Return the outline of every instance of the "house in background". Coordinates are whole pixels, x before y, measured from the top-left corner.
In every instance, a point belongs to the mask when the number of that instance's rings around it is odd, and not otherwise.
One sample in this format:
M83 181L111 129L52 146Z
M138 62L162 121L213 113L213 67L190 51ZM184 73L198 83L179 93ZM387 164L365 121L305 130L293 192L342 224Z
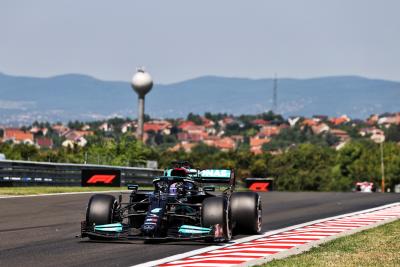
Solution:
M341 142L346 142L350 140L350 136L349 135L346 131L338 129L331 129L330 133L339 138Z
M70 130L69 128L61 124L54 124L56 125L52 125L51 129L55 132L60 136L64 135L66 133Z
M314 134L321 134L327 132L331 131L330 130L330 127L325 123L320 123L311 127Z
M250 122L252 123L250 124L261 127L264 126L268 125L269 123L268 121L261 119L256 119Z
M211 120L204 117L201 117L202 123L206 128L213 128L215 125L214 121Z
M170 122L163 120L154 120L144 123L144 132L148 132L152 131L156 133L160 133L164 135L170 135L171 133L172 124Z
M84 131L72 130L70 131L64 135L65 139L66 139L62 144L63 147L68 147L72 148L76 146L75 145L82 147L86 146L87 142L87 141L85 138L85 136L91 135L94 133L90 131Z
M306 118L302 121L301 125L302 123L302 126L306 126L310 127L318 125L320 123L320 119L318 118Z
M330 121L333 125L340 125L351 121L351 119L346 115L341 115L343 116L331 118Z
M261 128L259 133L267 137L271 137L279 134L282 128L284 128L283 126L269 125L265 126L264 126Z
M172 152L178 152L176 151L182 150L186 152L187 153L191 152L193 147L194 147L198 144L194 143L191 143L186 141L184 141L177 144L173 147L168 150Z
M4 131L3 138L3 142L10 141L14 143L15 144L19 144L23 143L24 144L28 144L33 145L34 143L34 135L30 132L21 130L17 128L5 128Z
M390 125L400 125L400 113L396 113L394 114L389 114L381 117L377 122L380 125L382 125L389 129Z
M215 140L213 146L214 146L222 151L228 152L227 151L236 149L237 145L236 141L233 138L229 137L222 137L224 138L219 138Z
M113 127L113 126L106 122L102 123L98 128L100 130L104 132L112 132L114 130Z
M48 132L48 128L40 128L36 126L35 126L31 128L30 131L32 133L35 135L43 134L41 135L46 136Z
M134 128L134 123L132 122L124 122L126 123L122 124L121 128L121 132L123 133L132 132Z
M183 130L181 131L186 131L188 127L190 127L196 125L193 121L183 121L178 125L178 129Z
M86 131L90 130L91 126L90 128L90 125L86 124L83 126L82 126L81 130Z
M232 124L237 123L235 119L235 118L228 116L230 117L225 117L222 119L218 121L218 125L223 129L228 125Z
M256 136L250 138L250 151L255 154L260 154L263 152L262 147L265 144L271 141L271 139L266 136L261 134L257 134Z
M36 138L36 145L40 148L48 149L52 149L54 145L53 140L51 138L47 137L40 137Z

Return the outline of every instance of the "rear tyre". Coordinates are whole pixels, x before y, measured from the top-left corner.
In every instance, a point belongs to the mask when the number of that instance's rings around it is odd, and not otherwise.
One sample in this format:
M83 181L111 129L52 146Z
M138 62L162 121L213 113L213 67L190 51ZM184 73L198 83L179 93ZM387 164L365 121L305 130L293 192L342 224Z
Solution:
M117 203L114 196L102 194L95 194L90 198L86 214L86 222L87 226L95 224L96 225L109 224L113 222L114 212Z
M262 211L261 200L260 196L256 193L252 192L236 192L231 195L230 203L232 215L232 220L234 227L234 232L238 234L257 234L261 233L262 229Z
M229 204L227 199L222 197L210 197L203 200L202 211L202 223L203 227L210 227L214 226L218 224L222 228L223 232L223 239L222 241L226 242L232 239L232 234L231 214ZM207 239L206 241L215 241Z

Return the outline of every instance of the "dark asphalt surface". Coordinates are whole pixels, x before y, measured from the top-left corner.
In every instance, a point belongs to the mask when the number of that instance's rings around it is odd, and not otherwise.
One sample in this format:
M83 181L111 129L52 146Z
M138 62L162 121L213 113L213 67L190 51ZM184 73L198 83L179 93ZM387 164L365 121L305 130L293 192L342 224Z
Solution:
M86 204L91 194L80 194L77 195L50 196L0 199L0 266L128 266L162 258L204 247L203 243L189 242L181 243L145 244L141 241L107 243L103 242L83 241L74 237L80 230L80 222L84 217ZM375 207L382 205L400 201L400 194L336 193L306 193L273 192L262 194L263 206L263 230L267 231L322 218Z

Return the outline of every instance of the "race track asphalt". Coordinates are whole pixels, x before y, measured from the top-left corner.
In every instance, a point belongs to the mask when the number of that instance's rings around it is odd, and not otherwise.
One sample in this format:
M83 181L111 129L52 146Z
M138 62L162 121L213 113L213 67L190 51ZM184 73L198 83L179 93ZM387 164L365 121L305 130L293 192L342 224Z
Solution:
M179 242L156 244L145 244L141 241L119 242L97 242L82 240L74 237L80 232L80 221L84 218L86 204L91 194L77 194L71 195L48 196L0 199L0 266L129 266L197 249L206 246L198 242ZM263 230L267 231L322 218L375 207L382 205L400 201L400 194L362 193L327 193L305 192L294 193L288 192L261 193L263 202Z

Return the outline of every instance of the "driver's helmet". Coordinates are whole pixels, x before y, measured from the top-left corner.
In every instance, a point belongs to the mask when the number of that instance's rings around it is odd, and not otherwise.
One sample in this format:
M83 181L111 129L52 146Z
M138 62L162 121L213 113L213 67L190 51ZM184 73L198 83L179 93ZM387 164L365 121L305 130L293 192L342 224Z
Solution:
M174 183L170 185L169 192L171 195L176 195L177 193L177 186L176 188L177 183Z

